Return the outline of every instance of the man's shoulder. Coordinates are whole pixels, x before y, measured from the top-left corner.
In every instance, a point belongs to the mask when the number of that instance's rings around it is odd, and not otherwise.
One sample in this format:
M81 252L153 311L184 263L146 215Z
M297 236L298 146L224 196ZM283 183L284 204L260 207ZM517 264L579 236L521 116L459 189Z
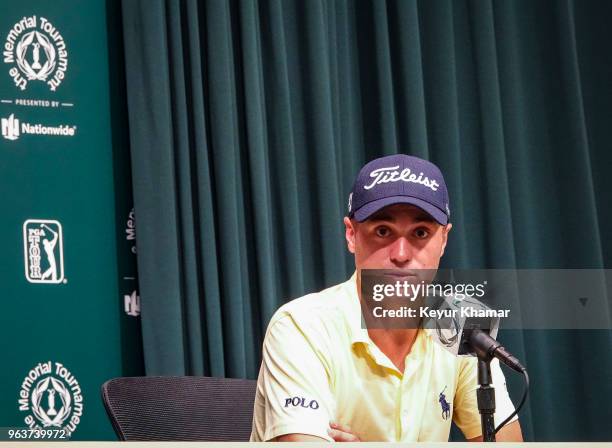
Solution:
M318 292L308 294L290 301L281 306L275 313L270 321L268 328L269 329L280 323L289 321L298 328L302 330L306 328L312 330L316 328L320 329L338 326L343 326L349 312L349 308L355 305L350 301L359 299L352 297L351 293L350 280L336 285L335 285Z

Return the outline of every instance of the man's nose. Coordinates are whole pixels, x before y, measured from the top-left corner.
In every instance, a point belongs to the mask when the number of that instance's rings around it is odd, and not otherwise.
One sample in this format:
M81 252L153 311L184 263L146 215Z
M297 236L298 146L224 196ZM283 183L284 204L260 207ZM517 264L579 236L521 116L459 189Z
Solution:
M391 251L390 257L392 262L397 265L401 266L407 263L412 259L412 255L413 249L408 239L404 237L399 237L393 244Z

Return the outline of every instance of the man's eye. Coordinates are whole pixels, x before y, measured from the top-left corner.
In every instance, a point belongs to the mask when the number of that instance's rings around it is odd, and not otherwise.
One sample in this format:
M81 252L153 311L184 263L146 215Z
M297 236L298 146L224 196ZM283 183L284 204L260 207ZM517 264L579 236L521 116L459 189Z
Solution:
M390 232L389 228L382 226L376 228L375 232L378 237L385 237L389 236Z
M430 234L429 230L425 228L417 228L414 233L416 237L420 239L424 239L428 237Z

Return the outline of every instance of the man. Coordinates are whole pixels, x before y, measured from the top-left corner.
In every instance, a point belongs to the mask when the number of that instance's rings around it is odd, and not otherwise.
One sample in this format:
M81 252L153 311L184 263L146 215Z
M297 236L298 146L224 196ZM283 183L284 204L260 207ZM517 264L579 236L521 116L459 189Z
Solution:
M433 342L425 331L413 328L361 328L360 290L361 269L437 269L451 229L448 193L440 170L430 162L402 154L377 159L365 165L357 176L349 199L348 216L344 218L347 246L355 258L356 273L346 282L292 301L281 307L272 318L266 333L255 401L251 441L447 441L452 418L469 440L482 440L479 415L476 400L477 376L476 359L455 357ZM496 360L491 366L496 394L496 425L515 410L508 396L503 374ZM497 433L497 440L522 441L522 434L516 418Z

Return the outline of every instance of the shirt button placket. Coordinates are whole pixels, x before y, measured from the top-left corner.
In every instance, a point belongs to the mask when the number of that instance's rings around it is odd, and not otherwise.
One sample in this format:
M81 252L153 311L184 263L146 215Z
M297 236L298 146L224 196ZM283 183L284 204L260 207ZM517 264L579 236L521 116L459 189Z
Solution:
M408 380L407 376L403 375L398 389L400 394L399 399L400 406L399 407L400 433L398 439L401 440L407 431L409 422L408 421L409 414L409 410L408 406L410 405L406 392Z

